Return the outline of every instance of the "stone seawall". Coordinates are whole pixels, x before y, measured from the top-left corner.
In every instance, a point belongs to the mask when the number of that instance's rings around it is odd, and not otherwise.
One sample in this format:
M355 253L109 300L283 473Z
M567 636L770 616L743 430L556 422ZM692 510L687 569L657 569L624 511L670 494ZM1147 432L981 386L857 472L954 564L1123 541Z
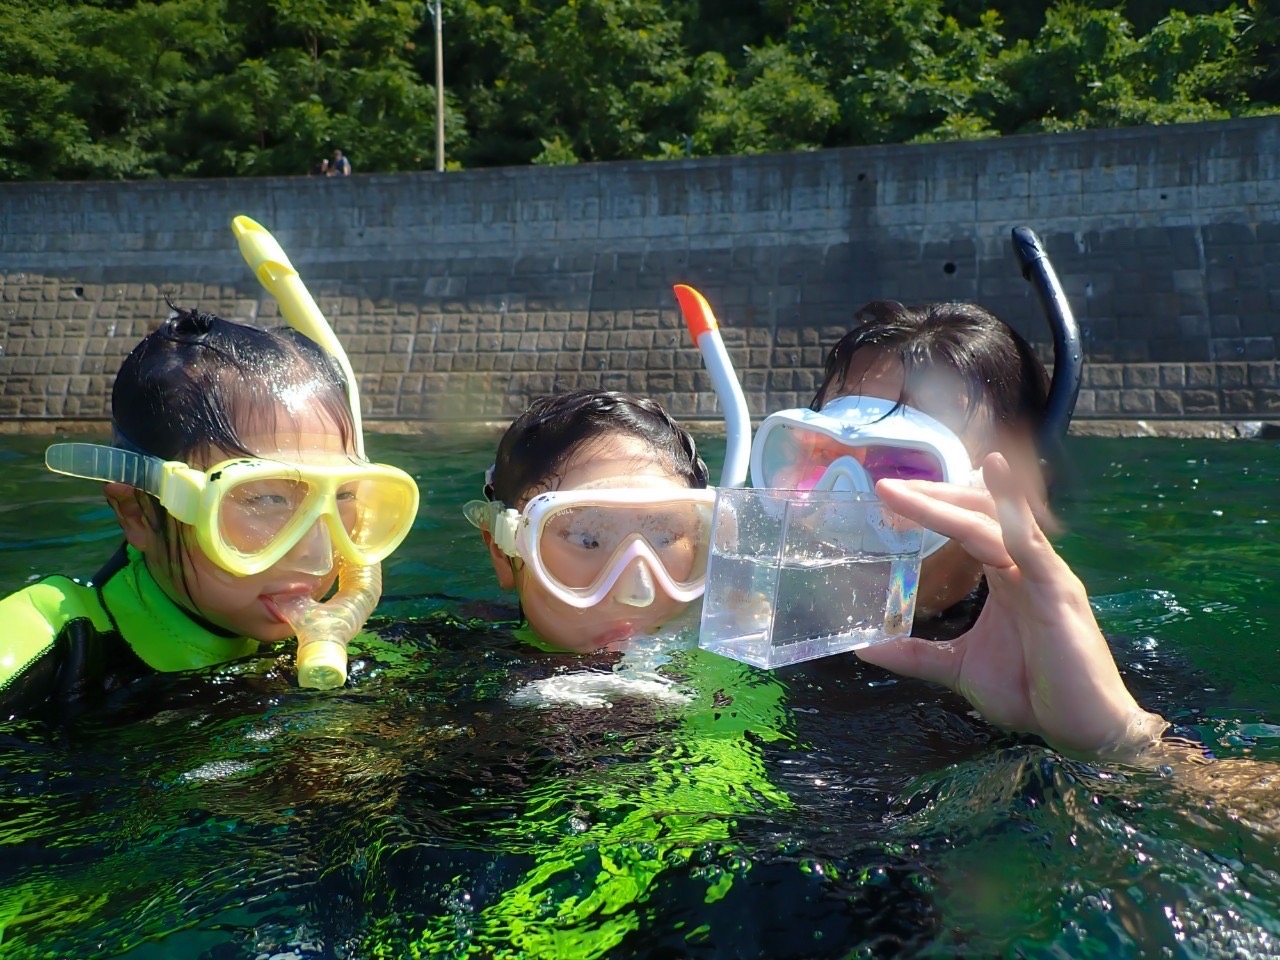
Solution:
M1041 234L1081 324L1089 363L1077 415L1090 418L1259 419L1280 415L1276 345L1280 318L1280 117L1235 121L932 145L876 147L740 158L350 177L0 185L0 418L104 418L114 369L136 341L168 313L163 297L239 319L270 323L276 310L241 261L228 225L237 212L257 218L279 238L349 349L370 418L437 421L507 419L536 395L582 385L601 385L651 395L685 418L714 417L717 401L678 315L671 284L698 286L716 309L754 415L810 400L826 350L849 326L858 305L875 298L977 300L1013 324L1050 359L1051 341L1032 290L1018 274L1009 241L1010 228L1025 223Z

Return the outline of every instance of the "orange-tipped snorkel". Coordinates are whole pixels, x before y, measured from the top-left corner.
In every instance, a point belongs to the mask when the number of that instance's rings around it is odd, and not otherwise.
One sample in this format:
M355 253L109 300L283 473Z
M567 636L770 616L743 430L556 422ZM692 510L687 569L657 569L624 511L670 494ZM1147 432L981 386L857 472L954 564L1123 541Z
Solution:
M338 590L328 601L318 602L303 596L278 603L297 636L298 683L303 687L330 689L345 684L347 673L347 645L368 619L380 597L382 580L380 564L362 565L338 557ZM289 325L319 345L339 364L347 381L356 453L365 458L358 385L345 351L279 243L265 228L246 216L236 216L231 223L243 257L267 291L277 299L282 316Z
M749 469L751 441L751 422L746 400L719 331L716 318L709 304L700 292L688 285L676 284L674 290L687 326L702 355L724 414L726 429L726 452L719 483L723 487L740 487L745 485Z

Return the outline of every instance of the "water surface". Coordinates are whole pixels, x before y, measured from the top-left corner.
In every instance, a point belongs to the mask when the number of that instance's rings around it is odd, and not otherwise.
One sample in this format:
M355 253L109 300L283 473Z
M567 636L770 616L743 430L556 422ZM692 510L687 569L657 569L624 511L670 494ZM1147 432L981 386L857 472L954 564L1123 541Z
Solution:
M422 484L423 510L414 534L386 566L386 603L341 692L297 691L287 651L201 674L155 678L99 713L58 729L23 721L0 725L0 957L180 958L483 956L845 957L1280 956L1280 859L1275 838L1248 825L1229 797L1211 800L1155 773L1068 760L1034 741L993 731L950 694L837 657L766 673L671 642L612 657L545 654L522 642L462 503L477 495L495 442L489 435L448 441L372 436L370 454L406 466ZM1274 652L1280 613L1274 443L1077 440L1061 490L1062 550L1087 585L1139 699L1203 738L1218 756L1280 759L1280 666ZM53 571L89 576L119 539L96 484L44 474L39 439L6 438L0 446L0 590ZM595 698L595 708L555 700L565 690Z

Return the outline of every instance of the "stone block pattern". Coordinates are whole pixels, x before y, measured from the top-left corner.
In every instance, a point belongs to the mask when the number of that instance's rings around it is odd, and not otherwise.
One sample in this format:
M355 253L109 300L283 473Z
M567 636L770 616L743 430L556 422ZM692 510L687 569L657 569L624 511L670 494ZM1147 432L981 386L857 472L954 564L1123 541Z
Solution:
M258 324L278 323L278 310L241 261L227 223L243 212L267 224L284 246L346 346L360 379L366 416L375 419L509 419L536 396L586 385L651 395L683 418L718 417L718 401L679 315L670 286L690 282L712 302L754 415L809 402L821 378L823 358L867 300L976 300L1010 322L1050 361L1051 340L1032 289L1019 275L1008 239L1011 227L1025 223L1040 233L1080 322L1089 365L1077 412L1093 418L1267 418L1280 413L1276 342L1280 319L1280 117L954 144L862 148L760 157L372 176L129 183L0 185L0 418L105 418L113 374L136 341L169 314L165 299Z

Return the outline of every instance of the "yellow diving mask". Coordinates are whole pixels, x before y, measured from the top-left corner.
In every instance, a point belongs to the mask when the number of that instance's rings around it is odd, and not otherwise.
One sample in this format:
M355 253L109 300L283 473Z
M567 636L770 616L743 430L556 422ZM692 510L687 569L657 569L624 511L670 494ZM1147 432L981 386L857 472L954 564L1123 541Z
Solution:
M48 447L45 465L56 472L89 479L125 483L155 496L174 519L194 527L199 546L214 563L235 576L248 576L263 572L286 558L321 521L337 554L356 565L375 565L391 554L409 532L418 509L419 493L416 483L406 472L388 465L346 460L330 464L300 463L243 457L231 458L203 471L178 461L168 461L119 448L85 443L61 443ZM332 569L332 551L323 570L309 571L319 574Z

